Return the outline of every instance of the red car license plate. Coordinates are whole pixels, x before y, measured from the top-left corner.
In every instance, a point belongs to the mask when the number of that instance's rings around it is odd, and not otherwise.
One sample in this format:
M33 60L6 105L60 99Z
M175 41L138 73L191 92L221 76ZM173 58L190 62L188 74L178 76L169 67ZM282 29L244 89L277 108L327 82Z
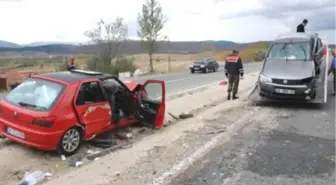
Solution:
M8 134L12 135L21 139L25 139L25 136L23 132L21 132L9 127L7 127L7 130L6 130Z

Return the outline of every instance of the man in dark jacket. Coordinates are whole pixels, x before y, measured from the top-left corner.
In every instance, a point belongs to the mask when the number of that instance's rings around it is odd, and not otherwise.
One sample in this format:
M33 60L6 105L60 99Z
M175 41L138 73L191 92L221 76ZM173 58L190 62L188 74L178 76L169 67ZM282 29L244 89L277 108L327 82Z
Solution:
M228 79L228 94L227 99L230 100L231 98L231 92L232 94L232 99L236 99L240 98L236 96L238 89L240 77L239 76L243 77L244 73L242 61L240 57L239 56L239 52L235 50L234 50L232 54L227 57L226 60L224 69L225 71L225 75Z
M307 25L308 21L307 19L304 19L302 23L297 26L297 33L305 33L305 26Z

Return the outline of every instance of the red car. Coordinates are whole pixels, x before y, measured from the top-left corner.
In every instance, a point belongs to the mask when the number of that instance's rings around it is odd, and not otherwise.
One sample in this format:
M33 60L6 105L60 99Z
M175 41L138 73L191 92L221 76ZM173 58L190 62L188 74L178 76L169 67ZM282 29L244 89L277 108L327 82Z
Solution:
M147 80L143 85L129 81L121 81L116 77L96 72L77 70L72 71L48 73L33 76L27 79L13 90L0 101L0 134L16 142L43 150L59 150L62 154L71 155L75 153L80 147L82 141L92 139L98 134L141 121L144 121L151 124L156 128L162 128L163 124L165 112L165 85L164 81L156 80Z

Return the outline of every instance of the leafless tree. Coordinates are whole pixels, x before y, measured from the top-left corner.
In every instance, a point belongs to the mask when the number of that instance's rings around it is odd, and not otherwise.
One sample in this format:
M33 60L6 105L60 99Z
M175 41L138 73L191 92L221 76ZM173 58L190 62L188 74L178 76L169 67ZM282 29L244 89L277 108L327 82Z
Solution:
M104 20L102 19L98 22L96 27L91 30L85 32L85 35L98 47L96 52L95 61L94 67L102 70L108 72L109 68L111 68L113 59L118 56L123 45L127 38L128 30L128 26L124 22L123 18L118 17L114 20Z
M167 18L163 15L163 11L161 6L157 0L146 0L145 4L143 4L142 9L142 10L138 15L137 21L139 26L138 35L141 38L142 42L146 48L147 51L149 56L149 60L150 72L154 72L153 62L153 58L152 56L155 51L157 48L157 41L165 24L167 20Z

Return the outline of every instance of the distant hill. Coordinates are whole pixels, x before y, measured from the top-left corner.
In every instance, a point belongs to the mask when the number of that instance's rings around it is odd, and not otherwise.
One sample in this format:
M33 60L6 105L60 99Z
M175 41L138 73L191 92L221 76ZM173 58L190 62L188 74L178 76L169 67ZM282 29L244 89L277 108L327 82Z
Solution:
M0 47L6 47L11 48L20 47L20 45L10 42L6 41L0 40Z
M32 43L27 46L21 46L17 44L9 42L4 41L0 41L0 57L47 57L51 55L55 56L60 55L89 55L94 53L98 49L96 45L81 45L63 44L52 42L40 42ZM239 50L243 50L251 46L265 43L265 44L269 45L272 41L263 41L248 43L237 43L230 41L197 41L175 42L159 42L158 47L157 53L198 53L206 50L210 50L225 51L234 49ZM121 53L126 54L135 54L142 53L146 52L141 45L140 41L130 40L125 43L121 49ZM335 44L330 47L335 48Z

